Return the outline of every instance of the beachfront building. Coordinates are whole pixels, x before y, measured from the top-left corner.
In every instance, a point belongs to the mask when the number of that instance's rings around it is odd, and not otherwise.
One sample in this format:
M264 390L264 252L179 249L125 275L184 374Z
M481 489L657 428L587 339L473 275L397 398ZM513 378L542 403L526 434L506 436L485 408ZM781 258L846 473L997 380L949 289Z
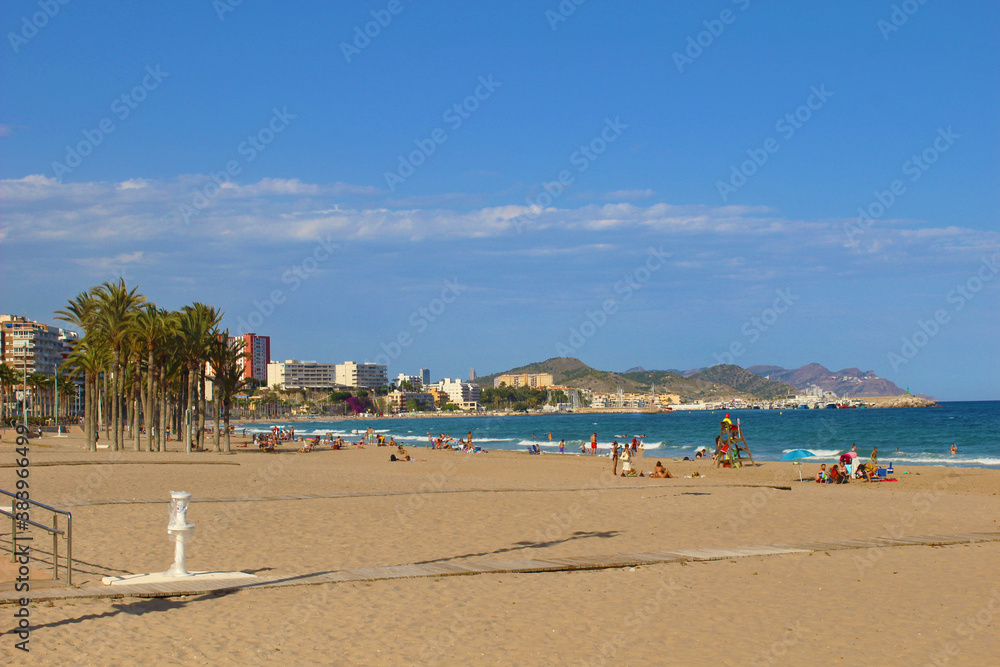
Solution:
M659 393L655 395L655 402L661 406L666 407L669 405L676 405L681 403L681 398L680 394L672 393Z
M502 385L512 388L516 388L524 386L536 389L548 387L553 385L553 376L549 373L542 373L532 374L524 373L522 374L506 374L496 377L494 381L494 388L498 388Z
M416 400L423 410L435 410L435 395L429 392L418 392L394 390L387 395L388 405L389 412L402 412L407 411L407 403L411 400Z
M676 394L666 394L614 393L593 392L590 407L597 408L646 409L666 406L671 403L680 403L680 396Z
M244 344L243 351L246 355L243 360L244 378L257 380L261 383L268 383L268 366L271 362L270 355L270 336L260 336L254 333L246 333L239 336L229 338L229 345L235 345L237 341L242 340Z
M336 383L343 386L352 387L378 388L388 385L388 365L369 363L358 363L351 361L336 365Z
M58 365L62 364L77 339L77 333L52 326L38 323L16 315L2 314L0 318L0 347L3 362L23 373L26 367L28 376L35 373L53 376Z
M420 375L408 375L401 373L394 379L397 387L402 387L404 382L415 388L423 386L423 381Z
M268 387L277 387L282 390L289 389L323 389L332 388L337 385L337 365L320 363L312 361L288 360L283 362L272 362L267 365L267 378L266 382Z
M433 402L434 406L439 408L444 407L444 405L450 402L450 398L448 394L443 391L435 385L425 387L426 393L430 394L433 398Z
M448 402L454 404L464 410L476 410L480 409L479 399L481 390L478 384L466 382L457 379L445 378L434 385L440 390L448 396Z

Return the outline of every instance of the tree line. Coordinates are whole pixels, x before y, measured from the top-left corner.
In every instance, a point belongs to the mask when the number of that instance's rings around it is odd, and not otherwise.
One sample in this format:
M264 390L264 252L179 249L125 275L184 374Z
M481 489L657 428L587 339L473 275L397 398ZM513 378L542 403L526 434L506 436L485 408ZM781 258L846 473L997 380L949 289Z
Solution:
M223 315L216 307L197 302L174 311L160 308L122 280L101 284L69 300L65 308L56 311L57 318L73 325L83 333L61 367L84 382L83 414L86 449L95 451L102 422L112 450L126 449L125 425L129 424L133 450L164 451L171 432L184 441L186 451L206 447L204 426L207 412L206 379L212 379L214 410L214 451L230 451L229 417L234 395L244 388L243 360L246 356L241 338L230 342L228 330L218 329ZM224 439L220 445L220 419L224 420Z

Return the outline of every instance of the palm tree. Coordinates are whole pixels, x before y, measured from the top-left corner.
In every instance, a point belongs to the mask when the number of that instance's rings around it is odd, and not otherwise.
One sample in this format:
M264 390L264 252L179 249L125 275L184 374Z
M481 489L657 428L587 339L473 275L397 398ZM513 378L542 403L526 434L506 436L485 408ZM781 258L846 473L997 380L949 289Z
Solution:
M246 385L243 360L248 356L244 351L245 342L241 339L234 340L234 344L228 344L229 334L228 328L217 340L214 346L211 361L213 373L213 388L217 408L215 412L216 451L218 451L218 436L220 411L224 420L224 451L228 454L231 450L230 427L230 414L233 396Z
M121 354L127 335L131 321L140 305L145 302L145 297L137 293L137 287L128 290L123 278L116 283L106 282L94 289L94 295L99 300L96 320L101 336L110 348L112 353L111 373L112 377L112 424L114 431L112 446L115 451L120 449L124 439L121 396L124 385L121 375Z
M243 369L242 360L248 356L243 350L244 342L240 339L235 340L233 344L229 344L229 333L228 328L218 336L212 346L209 361L213 375L213 391L215 402L214 416L215 420L215 433L214 442L215 450L219 452L219 425L220 417L225 416L225 451L230 452L229 417L233 395L244 386Z
M20 376L14 368L4 363L0 363L0 400L2 400L2 409L0 409L0 417L5 423L10 413L8 406L8 396L13 395L14 387L19 381Z
M187 376L187 401L186 416L191 420L185 427L185 434L186 451L191 452L192 444L190 431L193 426L197 433L197 443L202 443L204 428L205 396L204 370L212 342L218 334L217 327L222 315L218 310L211 306L196 302L182 308L180 326L182 345L182 355L185 361Z
M109 356L106 349L97 344L95 340L85 337L74 346L64 365L70 370L72 375L82 374L84 378L84 430L86 446L89 451L96 451L96 437L98 432L97 411L97 405L99 397L98 377L103 369L107 367Z
M137 366L145 362L146 375L144 388L140 382L141 394L141 410L146 430L149 451L154 451L154 433L158 433L155 402L156 356L162 349L167 340L173 320L168 317L169 313L156 307L154 303L147 303L136 315L130 325L130 335L133 345L134 359ZM141 448L136 437L137 451Z

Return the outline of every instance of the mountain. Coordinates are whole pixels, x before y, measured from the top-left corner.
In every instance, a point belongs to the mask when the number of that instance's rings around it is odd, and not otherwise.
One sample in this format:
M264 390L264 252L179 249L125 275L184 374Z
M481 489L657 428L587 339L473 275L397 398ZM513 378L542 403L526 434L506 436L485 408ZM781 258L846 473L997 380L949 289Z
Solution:
M553 374L553 383L591 391L613 393L620 387L624 393L647 393L654 387L658 393L677 393L684 401L703 400L715 400L727 398L767 399L796 393L796 388L761 378L737 366L717 366L699 371L694 371L692 376L686 378L673 371L657 371L635 370L624 373L601 371L588 366L578 359L567 357L558 357L541 362L537 362L505 371L477 378L476 382L484 387L492 387L496 377L506 374L547 372Z
M625 371L626 375L627 373L640 372L644 372L646 369L641 366L636 366Z
M878 377L873 370L863 371L855 367L832 371L817 363L811 363L796 369L787 369L775 366L752 366L745 370L764 378L792 385L803 392L817 387L825 391L832 391L842 397L900 396L907 393L889 380Z
M731 387L739 392L759 398L769 399L793 396L797 392L795 387L786 383L766 379L736 365L717 365L689 377L689 380L698 380L714 382L720 385Z

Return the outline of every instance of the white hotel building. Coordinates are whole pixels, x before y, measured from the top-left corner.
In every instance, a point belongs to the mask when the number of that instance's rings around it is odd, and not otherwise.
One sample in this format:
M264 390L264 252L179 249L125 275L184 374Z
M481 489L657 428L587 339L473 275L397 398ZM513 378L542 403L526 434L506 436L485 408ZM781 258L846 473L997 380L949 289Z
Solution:
M283 362L272 362L267 365L267 387L273 387L277 384L280 389L330 389L338 386L347 387L363 387L370 388L386 386L388 382L387 366L375 364L360 364L350 361L340 364L328 364L311 361L287 360Z

